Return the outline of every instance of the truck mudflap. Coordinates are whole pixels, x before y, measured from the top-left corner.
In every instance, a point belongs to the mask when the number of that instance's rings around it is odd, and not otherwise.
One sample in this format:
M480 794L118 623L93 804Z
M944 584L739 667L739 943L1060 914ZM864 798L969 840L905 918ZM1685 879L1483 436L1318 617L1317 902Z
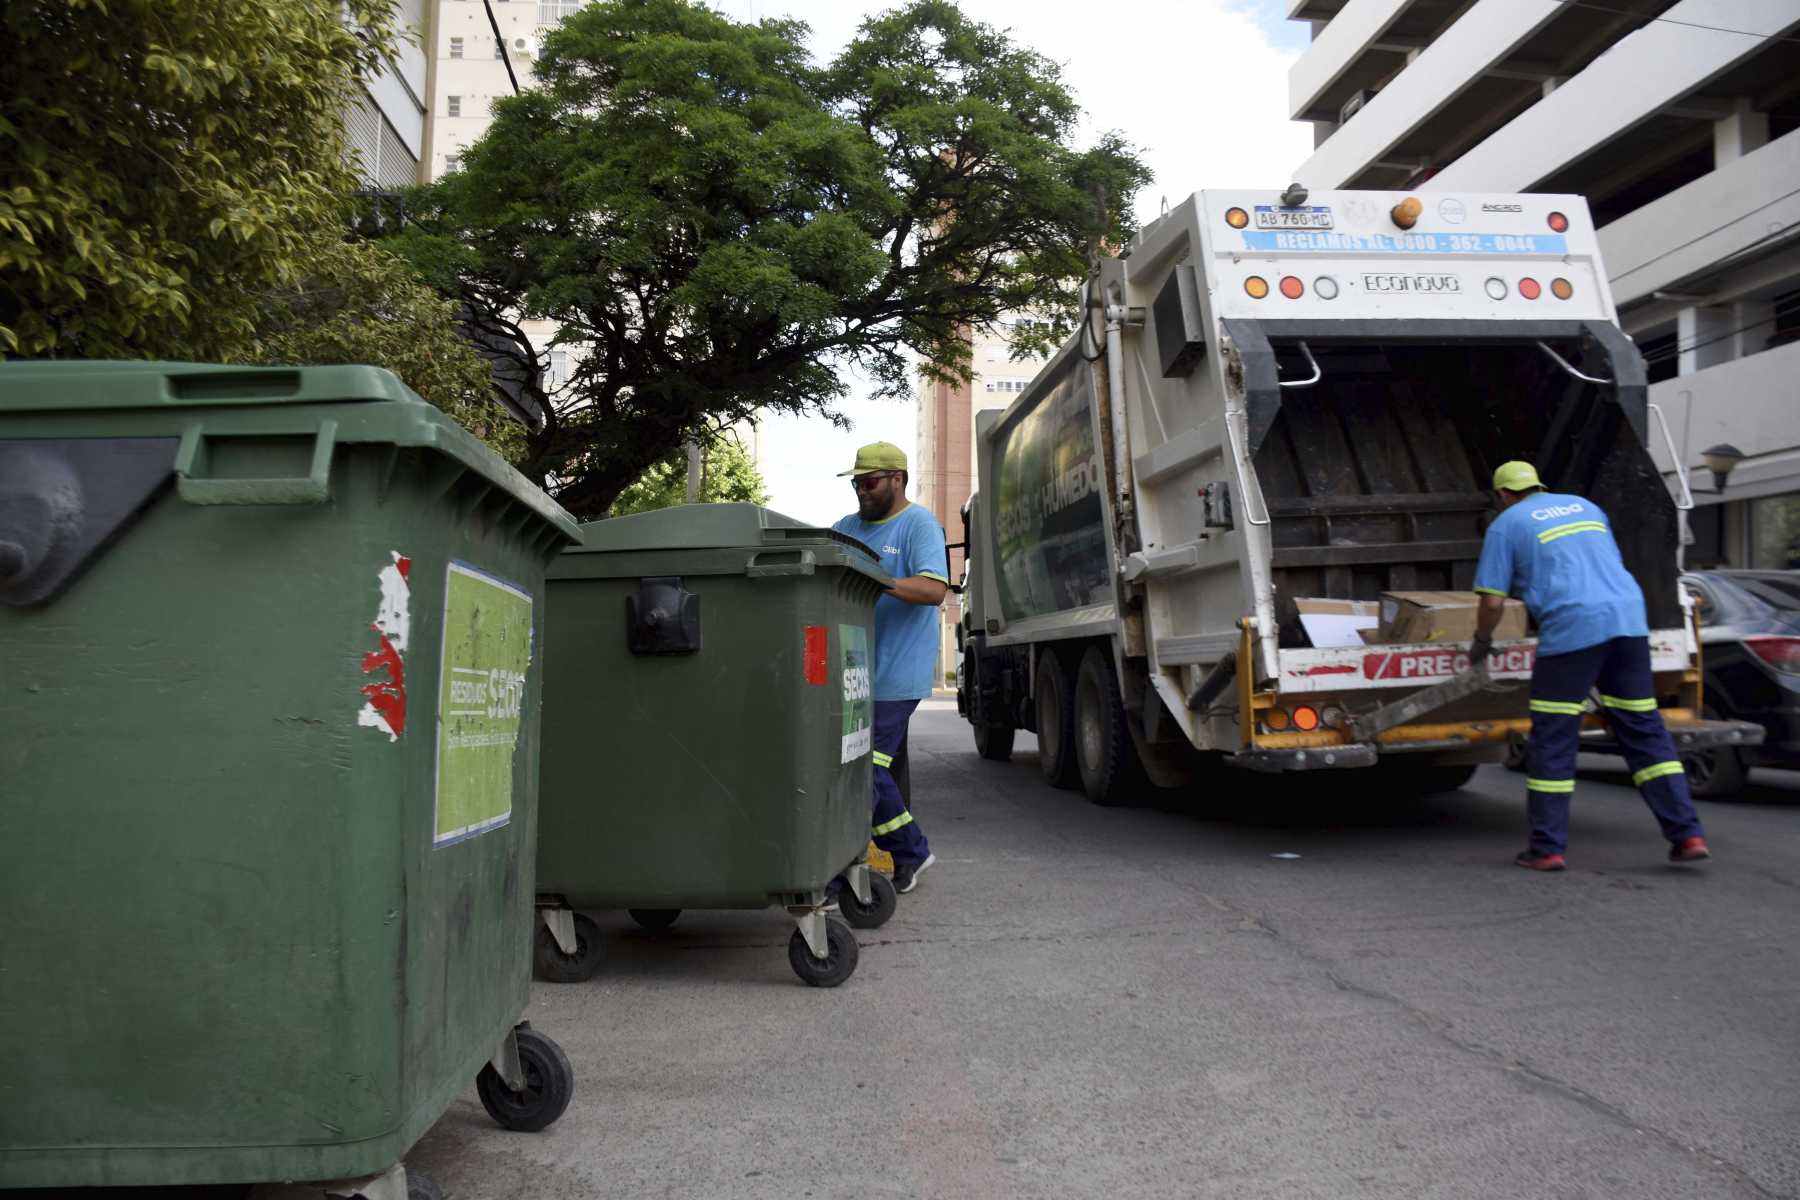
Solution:
M1665 724L1678 751L1696 750L1719 746L1756 746L1762 743L1766 734L1764 727L1750 722L1694 719L1675 719L1665 716ZM1601 753L1620 753L1619 746L1608 728L1589 728L1582 732L1580 742L1582 751Z

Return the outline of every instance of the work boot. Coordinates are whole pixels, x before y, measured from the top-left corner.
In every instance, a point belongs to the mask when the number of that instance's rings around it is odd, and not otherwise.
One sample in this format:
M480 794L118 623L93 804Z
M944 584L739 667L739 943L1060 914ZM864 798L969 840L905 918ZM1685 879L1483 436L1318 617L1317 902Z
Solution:
M1704 837L1692 836L1672 845L1669 854L1669 860L1673 863L1696 863L1710 858L1710 852Z
M916 864L896 863L892 879L896 891L903 894L912 891L916 885L918 875L936 863L935 854L928 853L926 860Z
M1516 856L1514 862L1521 867L1538 871L1563 871L1566 866L1563 854L1541 854L1528 848Z

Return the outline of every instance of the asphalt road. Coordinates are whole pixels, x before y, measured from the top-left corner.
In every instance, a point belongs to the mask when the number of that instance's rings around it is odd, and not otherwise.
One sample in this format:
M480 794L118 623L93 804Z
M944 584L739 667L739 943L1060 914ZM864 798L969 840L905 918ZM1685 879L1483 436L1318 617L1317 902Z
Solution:
M570 1197L1398 1197L1765 1197L1800 1193L1800 778L1765 772L1744 799L1702 806L1716 860L1699 870L1668 867L1654 822L1609 759L1584 760L1566 874L1528 874L1508 862L1524 842L1522 780L1492 766L1462 792L1396 802L1326 772L1297 790L1244 774L1225 793L1128 810L1101 810L1040 780L1033 740L1022 735L1012 764L982 763L949 702L923 707L912 729L915 809L940 859L886 928L865 934L859 972L835 992L802 987L785 962L790 926L779 913L688 913L665 935L642 934L621 914L596 914L610 937L608 967L587 985L535 985L530 1019L564 1044L578 1074L578 1093L562 1122L540 1135L501 1132L469 1093L411 1154L458 1200L559 1200Z

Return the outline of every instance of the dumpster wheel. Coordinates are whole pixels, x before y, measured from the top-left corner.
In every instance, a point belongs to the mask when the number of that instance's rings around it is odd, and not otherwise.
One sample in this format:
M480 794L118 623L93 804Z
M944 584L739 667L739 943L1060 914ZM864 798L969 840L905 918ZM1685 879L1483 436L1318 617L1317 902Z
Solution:
M796 975L809 986L827 988L839 986L854 973L859 959L859 947L854 934L847 924L835 918L825 918L824 923L829 952L824 959L815 958L802 931L797 928L789 941L789 961Z
M573 1070L559 1044L542 1034L523 1025L513 1031L525 1086L517 1092L510 1088L492 1064L485 1066L477 1077L477 1091L484 1108L497 1123L512 1131L533 1132L546 1128L560 1117L570 1101L574 1088Z
M852 888L844 887L838 894L841 915L848 924L857 929L873 929L881 927L892 917L897 908L897 893L890 878L872 871L868 873L871 902L865 905L855 894Z
M534 939L534 966L538 977L548 982L575 983L588 980L598 971L603 952L599 927L592 919L581 913L574 913L573 923L577 947L573 954L564 951L547 925L539 922Z
M682 909L662 909L632 908L627 910L632 920L645 930L654 933L667 930L681 914Z
M407 1168L406 1173L406 1190L407 1200L444 1200L443 1190L432 1177L422 1172Z

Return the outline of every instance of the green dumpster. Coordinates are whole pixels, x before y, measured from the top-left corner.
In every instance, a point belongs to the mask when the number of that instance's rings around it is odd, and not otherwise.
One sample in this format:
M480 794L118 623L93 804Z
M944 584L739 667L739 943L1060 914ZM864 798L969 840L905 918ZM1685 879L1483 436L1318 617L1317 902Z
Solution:
M547 662L538 892L545 920L537 935L538 970L546 978L567 982L590 977L600 961L599 928L580 910L625 909L646 928L662 928L684 909L786 908L798 926L789 943L789 962L803 981L819 987L839 984L854 970L858 946L850 927L824 910L832 902L858 927L878 926L895 908L891 884L865 867L872 809L870 676L874 604L890 581L871 552L855 540L749 504L683 506L593 523L550 567L547 597L549 636L559 653Z
M545 564L579 532L566 512L388 372L363 366L242 369L181 363L0 364L0 913L0 1188L366 1179L370 1196L393 1192L400 1158L473 1078L491 1114L515 1128L540 1128L561 1113L572 1088L567 1061L552 1041L519 1025L531 972Z

